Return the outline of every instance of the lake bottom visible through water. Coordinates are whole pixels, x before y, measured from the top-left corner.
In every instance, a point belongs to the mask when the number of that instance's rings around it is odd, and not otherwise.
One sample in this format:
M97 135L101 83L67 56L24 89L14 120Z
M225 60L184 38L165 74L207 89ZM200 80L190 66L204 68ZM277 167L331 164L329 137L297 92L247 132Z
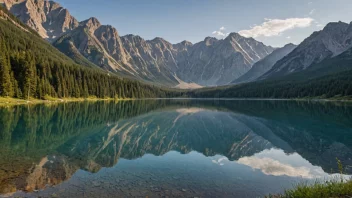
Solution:
M339 172L336 158L344 164L344 178L350 177L352 170L352 106L347 103L336 104L332 103L284 101L243 101L154 100L117 102L71 103L48 106L43 105L0 108L0 150L0 197L194 197L264 197L265 195L281 193L301 182L312 182L337 177Z

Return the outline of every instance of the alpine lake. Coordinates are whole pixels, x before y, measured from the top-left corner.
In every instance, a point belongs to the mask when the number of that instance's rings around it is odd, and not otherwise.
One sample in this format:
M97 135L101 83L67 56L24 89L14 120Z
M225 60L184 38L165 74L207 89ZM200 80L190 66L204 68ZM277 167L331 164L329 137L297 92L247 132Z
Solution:
M352 173L352 103L334 102L270 100L220 100L161 99L151 100L84 102L0 107L0 197L194 197L264 197L265 195L281 193L299 183L343 177L348 178ZM338 160L343 166L343 170L338 169Z

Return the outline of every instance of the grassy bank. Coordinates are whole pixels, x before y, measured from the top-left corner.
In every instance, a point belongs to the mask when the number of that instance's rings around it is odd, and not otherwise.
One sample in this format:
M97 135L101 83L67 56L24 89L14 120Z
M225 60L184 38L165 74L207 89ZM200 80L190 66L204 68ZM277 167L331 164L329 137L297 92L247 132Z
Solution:
M29 100L14 98L4 97L0 97L0 107L3 106L21 105L36 104L55 103L74 102L93 101L114 101L119 100L117 101L124 100L134 100L132 99L127 99L107 98L98 98L94 97L84 98L59 98L45 97L45 99L40 99L30 98Z
M324 198L352 198L352 178L347 178L343 176L344 168L340 160L337 159L337 163L339 168L339 174L335 178L328 180L317 180L313 183L301 183L297 185L292 189L284 191L284 194L278 195L270 195L266 197L269 198Z
M266 197L269 198L322 198L351 198L352 196L352 181L345 182L341 182L343 181L337 179L337 180L328 181L324 182L318 182L318 181L313 184L310 185L306 184L300 184L298 185L294 188L290 190L286 190L284 194L280 195L270 195Z

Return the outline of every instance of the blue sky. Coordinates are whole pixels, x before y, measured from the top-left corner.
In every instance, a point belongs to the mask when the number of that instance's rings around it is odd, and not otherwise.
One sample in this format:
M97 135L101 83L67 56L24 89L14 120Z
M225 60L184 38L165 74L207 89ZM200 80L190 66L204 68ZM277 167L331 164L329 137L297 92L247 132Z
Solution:
M161 37L173 43L177 43L186 40L196 43L208 36L212 36L222 38L229 32L239 32L246 36L251 36L258 40L275 47L284 45L291 42L297 44L314 32L323 28L323 26L332 21L343 21L349 23L352 19L352 0L106 0L102 1L92 0L57 0L63 7L68 8L72 15L81 21L93 16L99 19L102 24L109 24L113 26L118 30L120 35L131 34L135 34L147 39L152 39L156 37Z

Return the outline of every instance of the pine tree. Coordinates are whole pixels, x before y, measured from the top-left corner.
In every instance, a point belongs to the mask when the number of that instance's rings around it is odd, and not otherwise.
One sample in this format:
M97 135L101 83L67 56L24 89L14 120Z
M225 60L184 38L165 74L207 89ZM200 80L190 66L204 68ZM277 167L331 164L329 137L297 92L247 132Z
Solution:
M10 76L11 69L8 51L7 52L7 48L3 40L1 38L0 43L0 94L1 96L12 97L14 96L14 92L13 85L11 81L11 74Z
M26 54L26 60L23 70L24 68L24 73L23 71L24 76L22 77L24 77L23 82L24 80L23 87L23 97L28 99L35 94L36 87L36 83L35 66L34 61L32 56L28 54Z
M14 76L14 74L15 73L11 72L11 82L13 83L14 93L14 97L19 98L21 97L21 90L19 88L18 83Z

